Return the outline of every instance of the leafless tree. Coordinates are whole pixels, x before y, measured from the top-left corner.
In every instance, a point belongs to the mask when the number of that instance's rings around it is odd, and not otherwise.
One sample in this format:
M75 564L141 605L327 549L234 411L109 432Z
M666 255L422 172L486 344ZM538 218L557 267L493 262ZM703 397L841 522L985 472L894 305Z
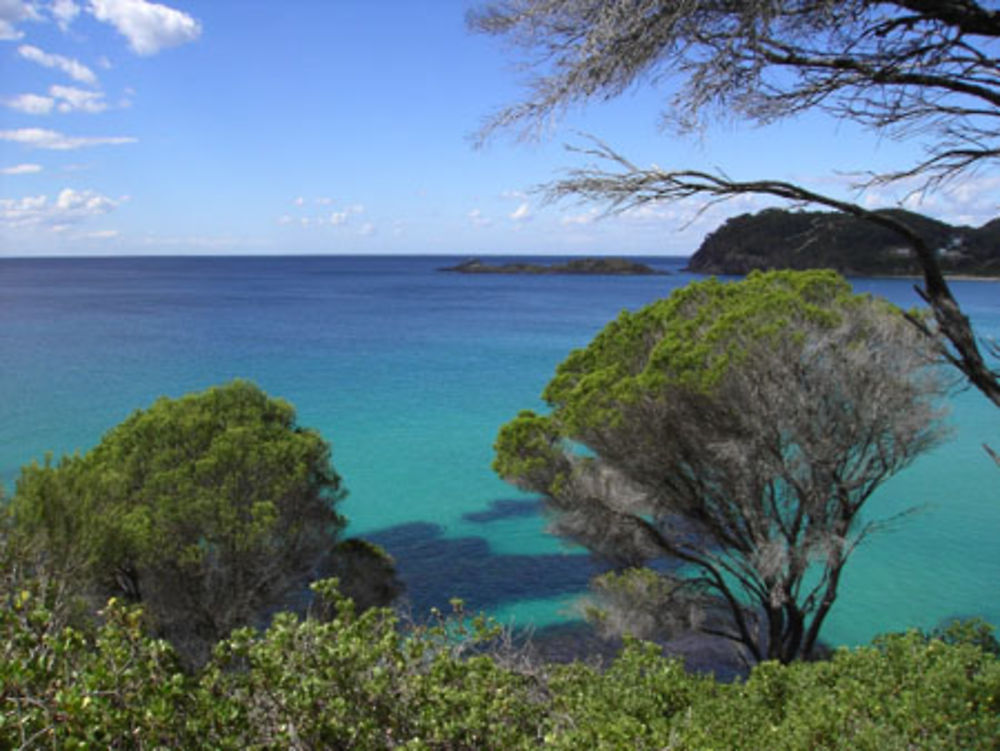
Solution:
M974 0L643 0L506 0L492 3L470 14L470 25L476 30L505 37L524 54L523 65L534 77L524 100L495 114L480 132L484 140L497 130L516 129L523 135L537 134L570 106L617 96L639 83L679 82L663 114L665 122L685 131L697 128L714 114L766 124L815 108L892 138L917 139L926 151L916 163L861 178L860 187L914 179L924 191L995 164L1000 155L1000 11ZM913 321L937 340L945 357L978 389L1000 407L1000 371L990 367L968 321L946 282L933 247L901 219L779 180L736 181L725 175L692 170L641 169L601 143L589 152L604 158L603 165L580 169L548 187L551 197L578 196L622 211L649 202L700 196L712 201L750 193L770 195L801 204L817 204L855 215L893 229L910 245L923 270L923 284L917 289L934 313L934 325Z

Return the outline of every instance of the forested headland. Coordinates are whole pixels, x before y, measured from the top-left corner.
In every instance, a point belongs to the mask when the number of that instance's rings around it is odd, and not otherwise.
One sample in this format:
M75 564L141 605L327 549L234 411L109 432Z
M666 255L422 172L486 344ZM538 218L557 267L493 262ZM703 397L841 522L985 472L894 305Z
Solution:
M688 270L707 274L740 275L754 270L830 268L848 276L920 275L920 261L895 231L848 214L825 211L796 211L774 208L733 217L707 235L689 262ZM916 229L934 250L944 274L992 277L1000 277L1000 218L977 228L951 225L916 213L898 209L887 209L884 213Z

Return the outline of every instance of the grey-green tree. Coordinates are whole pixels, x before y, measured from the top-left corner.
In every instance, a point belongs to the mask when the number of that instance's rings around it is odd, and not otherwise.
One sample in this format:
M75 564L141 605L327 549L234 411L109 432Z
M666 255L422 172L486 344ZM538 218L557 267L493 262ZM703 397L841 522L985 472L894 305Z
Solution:
M335 509L346 493L330 459L330 447L318 432L297 426L293 406L271 397L249 382L238 380L176 399L161 398L112 429L87 453L23 467L11 503L14 532L30 540L52 578L75 583L72 590L100 603L111 595L142 604L157 633L170 639L191 662L201 662L213 644L237 626L258 623L316 575L319 567L366 572L374 577L360 593L382 603L395 592L392 566L372 545L338 543L346 521Z
M927 341L885 300L852 294L849 284L832 271L754 273L736 284L710 280L691 284L634 313L624 312L561 364L542 394L550 413L522 412L499 432L494 467L503 478L542 496L552 519L552 531L618 564L619 570L595 580L593 617L601 630L654 638L696 629L737 643L752 661L776 659L786 662L814 655L823 624L837 596L843 569L852 553L885 520L861 519L860 512L879 485L941 439L938 384Z
M523 134L537 133L568 107L618 96L638 84L661 85L672 94L662 114L665 122L688 132L714 116L765 125L813 109L869 128L882 136L916 142L925 149L921 160L873 175L860 166L859 187L908 181L924 192L995 165L1000 157L1000 83L1000 10L975 0L768 0L501 0L487 3L469 16L473 29L502 36L521 52L522 71L531 76L525 98L495 114L481 131L483 139L498 130L520 128ZM585 150L598 160L549 185L549 195L578 197L622 211L648 202L700 197L712 202L747 193L767 194L801 204L814 203L846 212L892 229L910 246L924 273L919 290L933 311L933 321L911 321L939 342L942 354L978 389L1000 407L1000 372L988 361L940 269L934 247L916 229L896 217L786 181L752 178L740 181L720 172L639 167L601 142Z

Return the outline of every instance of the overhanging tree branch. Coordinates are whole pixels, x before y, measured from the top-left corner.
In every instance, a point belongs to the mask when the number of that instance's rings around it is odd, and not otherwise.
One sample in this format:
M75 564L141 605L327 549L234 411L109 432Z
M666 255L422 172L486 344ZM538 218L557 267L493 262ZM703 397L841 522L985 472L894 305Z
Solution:
M793 203L821 205L865 220L893 231L905 241L919 262L923 272L923 285L914 287L931 309L937 327L933 329L920 319L909 318L922 332L937 339L943 356L964 374L968 381L1000 408L1000 373L987 364L968 319L953 296L938 262L936 253L921 235L896 216L810 190L798 184L777 180L736 181L721 173L711 173L698 170L664 170L658 167L640 168L602 142L594 139L589 148L575 150L611 165L612 169L592 166L571 170L566 178L549 183L544 189L548 199L555 200L569 197L607 205L609 213L621 213L652 202L673 202L694 198L707 199L702 209L737 196L750 194L774 196Z

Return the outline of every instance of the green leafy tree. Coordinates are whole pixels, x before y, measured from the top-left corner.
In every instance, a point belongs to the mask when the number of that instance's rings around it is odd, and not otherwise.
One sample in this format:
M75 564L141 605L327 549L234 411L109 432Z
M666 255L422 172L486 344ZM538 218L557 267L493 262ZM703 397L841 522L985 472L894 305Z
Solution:
M252 383L237 381L176 399L161 398L148 409L137 411L112 430L89 453L27 466L22 470L11 504L17 531L35 540L45 552L47 566L100 600L112 595L142 604L160 634L172 640L188 658L203 660L210 645L239 625L256 623L314 576L317 566L332 555L346 521L335 509L346 493L330 462L330 447L317 432L297 426L292 405L269 397ZM391 578L391 568L382 561L383 572Z
M524 411L499 431L494 467L503 478L544 497L555 532L619 564L621 570L595 580L594 618L602 630L650 638L695 628L740 644L754 661L773 657L785 662L813 655L822 625L837 596L841 573L852 552L879 524L858 515L879 484L940 440L936 399L941 393L924 340L887 301L852 294L848 283L832 271L754 273L738 284L710 280L685 287L635 313L624 312L583 349L574 351L560 366L542 395L552 409L546 416Z

